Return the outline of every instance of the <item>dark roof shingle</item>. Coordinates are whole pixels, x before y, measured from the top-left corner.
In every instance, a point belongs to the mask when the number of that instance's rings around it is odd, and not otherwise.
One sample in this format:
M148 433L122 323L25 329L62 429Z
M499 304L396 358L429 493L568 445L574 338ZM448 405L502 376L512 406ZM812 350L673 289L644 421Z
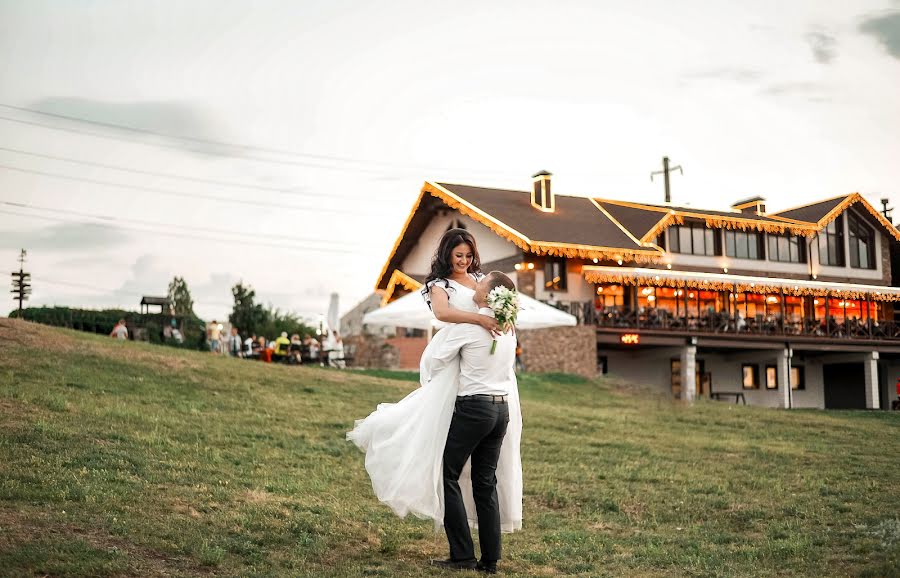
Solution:
M438 185L527 237L532 241L537 241L636 250L644 249L596 207L589 198L555 195L555 210L551 215L540 211L531 205L530 192L485 188L454 184L438 183Z
M844 196L838 197L775 213L778 216L812 223L816 223L824 217L848 197Z

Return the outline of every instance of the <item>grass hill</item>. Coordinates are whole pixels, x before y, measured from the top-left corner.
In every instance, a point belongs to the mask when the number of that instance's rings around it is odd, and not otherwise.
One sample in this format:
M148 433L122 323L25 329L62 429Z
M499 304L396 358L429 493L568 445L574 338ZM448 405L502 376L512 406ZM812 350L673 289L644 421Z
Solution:
M0 575L101 576L450 576L426 567L427 559L446 555L446 540L427 521L396 518L373 497L360 452L343 438L346 430L381 401L398 399L417 385L405 375L273 366L0 319ZM525 531L504 538L506 576L900 576L900 414L857 411L781 411L701 401L689 407L603 380L589 381L563 375L525 376L520 381L524 412Z

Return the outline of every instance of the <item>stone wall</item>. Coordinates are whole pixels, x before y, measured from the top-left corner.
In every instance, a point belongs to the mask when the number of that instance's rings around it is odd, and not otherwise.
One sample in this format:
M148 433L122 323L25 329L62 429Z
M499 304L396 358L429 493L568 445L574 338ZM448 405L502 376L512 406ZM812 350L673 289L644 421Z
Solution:
M521 359L527 372L562 372L580 375L591 378L597 375L597 353L596 330L593 326L580 325L573 327L561 327L518 331L518 337L522 350Z
M344 344L345 355L353 357L349 365L353 367L369 368L396 369L400 367L400 355L398 349L386 341L382 336L355 335L343 340Z
M408 337L400 335L386 338L376 335L363 334L349 337L344 340L345 354L354 358L349 364L354 367L390 369L418 370L421 357L427 343L427 337Z

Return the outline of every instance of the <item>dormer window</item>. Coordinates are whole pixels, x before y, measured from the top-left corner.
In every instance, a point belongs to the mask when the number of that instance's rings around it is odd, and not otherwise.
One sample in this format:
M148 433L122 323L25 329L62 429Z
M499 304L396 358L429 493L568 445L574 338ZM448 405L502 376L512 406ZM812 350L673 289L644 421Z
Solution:
M826 228L818 235L820 263L823 265L844 267L845 262L844 253L843 230L843 218L840 216L824 227Z
M719 238L718 231L708 228L704 224L696 223L689 223L681 226L673 226L668 229L669 250L674 253L701 255L721 255L721 245Z
M865 223L856 214L848 213L847 217L848 221L850 261L850 266L854 268L869 269L875 269L875 264L874 246L875 240L874 230Z
M754 232L727 230L725 234L726 255L731 257L745 259L764 259L764 253L761 234Z
M807 263L805 238L799 236L768 234L768 258L772 261L798 263Z

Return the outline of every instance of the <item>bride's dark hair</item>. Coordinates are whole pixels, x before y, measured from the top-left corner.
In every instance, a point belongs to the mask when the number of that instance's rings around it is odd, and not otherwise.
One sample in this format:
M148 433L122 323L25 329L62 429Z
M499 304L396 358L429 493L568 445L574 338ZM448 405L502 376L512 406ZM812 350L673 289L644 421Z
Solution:
M426 287L430 281L438 279L445 279L449 277L453 270L451 255L454 248L463 243L468 244L473 254L473 259L468 268L467 272L473 274L481 274L481 263L474 237L466 229L454 228L445 232L440 241L431 263L431 269L425 280Z

